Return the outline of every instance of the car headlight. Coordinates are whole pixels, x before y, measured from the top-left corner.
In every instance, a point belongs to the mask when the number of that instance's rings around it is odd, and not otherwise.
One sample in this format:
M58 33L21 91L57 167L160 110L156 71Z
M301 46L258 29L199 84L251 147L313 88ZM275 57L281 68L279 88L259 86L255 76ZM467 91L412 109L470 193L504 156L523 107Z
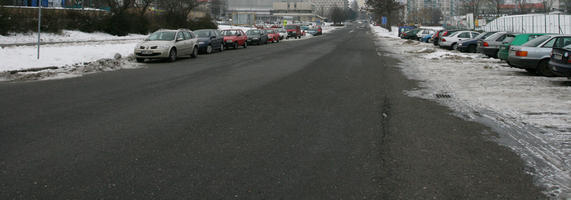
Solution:
M167 49L171 47L168 45L159 45L158 48L161 49Z

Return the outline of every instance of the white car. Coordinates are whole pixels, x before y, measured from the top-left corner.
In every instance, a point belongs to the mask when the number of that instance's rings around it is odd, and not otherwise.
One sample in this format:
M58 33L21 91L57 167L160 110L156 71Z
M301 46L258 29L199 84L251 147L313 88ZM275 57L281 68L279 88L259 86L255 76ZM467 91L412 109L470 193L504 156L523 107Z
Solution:
M172 62L178 58L176 57L189 56L195 59L198 55L198 39L194 33L187 29L170 30L162 29L153 33L147 38L136 46L134 52L137 62L144 62L145 59L162 59L166 58Z
M443 37L442 37L439 42L439 46L445 48L453 49L456 50L459 43L463 41L472 39L479 35L480 33L472 31L458 31L449 36Z
M435 32L436 31L432 30L424 29L426 30L422 30L417 33L417 37L419 38L420 41L424 36L431 34L434 34Z

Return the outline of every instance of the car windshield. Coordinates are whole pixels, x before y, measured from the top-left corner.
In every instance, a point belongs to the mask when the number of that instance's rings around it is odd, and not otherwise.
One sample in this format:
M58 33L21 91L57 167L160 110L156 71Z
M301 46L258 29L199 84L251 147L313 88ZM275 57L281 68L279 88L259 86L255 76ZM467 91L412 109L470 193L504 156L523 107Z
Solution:
M484 40L485 39L491 35L492 35L497 32L486 32L484 33L483 33L477 36L476 39L480 39Z
M530 47L537 47L537 46L550 38L552 37L549 36L543 36L536 38L527 42L528 43L526 43L521 46Z
M286 29L297 29L297 26L295 25L286 25Z
M248 35L257 35L263 33L259 30L249 30L245 33Z
M571 45L566 45L568 46L563 47L563 49L570 50L571 50Z
M221 32L223 36L235 36L239 34L239 31L235 30L226 30Z
M194 32L198 37L202 38L206 37L210 37L210 31L206 30L199 30Z
M288 32L284 29L279 29L276 31L284 33L282 32Z
M155 32L150 35L147 39L149 41L171 41L175 39L176 32L168 31L162 31L160 32Z

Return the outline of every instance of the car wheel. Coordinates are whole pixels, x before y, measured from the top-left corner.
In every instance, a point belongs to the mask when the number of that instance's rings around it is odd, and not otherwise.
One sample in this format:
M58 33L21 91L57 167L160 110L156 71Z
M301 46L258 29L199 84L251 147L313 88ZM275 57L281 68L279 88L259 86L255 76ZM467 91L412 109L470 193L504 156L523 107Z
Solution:
M176 48L175 50L174 48L170 50L169 55L169 61L172 62L176 61L177 55L177 53Z
M280 41L280 39L278 39L277 42L278 44Z
M136 58L136 62L137 62L141 63L145 61L145 59L143 58Z
M476 46L474 45L469 45L468 50L469 53L476 53Z
M554 76L554 75L549 68L549 64L547 59L540 61L540 63L538 65L537 70L536 70L538 74L543 76L550 77Z
M457 50L457 45L458 47L457 43L454 43L452 46L452 50Z
M244 42L243 48L247 48L248 44L247 46L247 42Z
M194 46L193 51L191 55L191 58L197 58L198 54L198 49L199 48L195 47Z
M212 52L212 46L210 45L208 45L206 49L206 54L211 54Z

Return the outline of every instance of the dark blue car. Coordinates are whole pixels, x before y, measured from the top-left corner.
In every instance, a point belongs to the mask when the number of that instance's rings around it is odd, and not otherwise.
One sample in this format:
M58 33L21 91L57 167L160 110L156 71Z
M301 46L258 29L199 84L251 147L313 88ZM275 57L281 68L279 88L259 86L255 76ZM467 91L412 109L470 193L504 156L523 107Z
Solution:
M571 77L571 45L569 45L562 48L553 48L550 59L549 64L551 71L558 76L569 77Z
M486 39L489 36L497 32L484 32L477 36L473 39L471 40L467 40L459 43L457 47L457 50L463 52L476 53L477 51L477 49L478 41Z
M197 30L193 32L198 36L199 52L201 53L211 54L214 50L220 51L220 52L224 50L224 40L222 35L219 30L213 29L200 29L202 30Z

